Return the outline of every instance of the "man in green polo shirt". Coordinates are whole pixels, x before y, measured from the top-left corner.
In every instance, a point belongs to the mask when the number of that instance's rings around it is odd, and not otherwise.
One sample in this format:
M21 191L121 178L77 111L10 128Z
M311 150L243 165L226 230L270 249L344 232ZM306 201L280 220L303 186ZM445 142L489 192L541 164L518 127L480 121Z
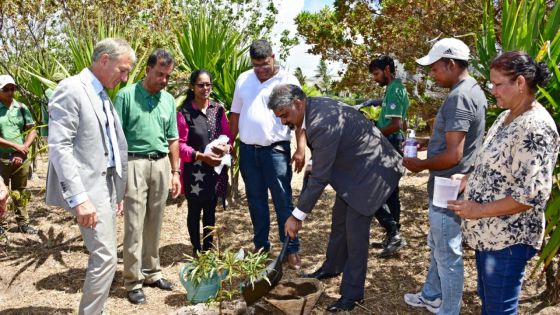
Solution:
M400 79L395 78L395 66L392 58L385 55L381 55L370 63L369 70L372 75L374 81L381 86L386 86L385 94L381 106L381 112L376 125L393 146L398 153L402 156L402 144L404 139L403 130L408 114L409 101L407 92ZM397 186L384 205L376 214L376 218L386 230L387 234L387 238L383 245L383 249L379 254L380 257L390 257L401 248L406 245L406 241L400 236L400 216L401 208L399 196L399 187Z
M28 194L25 189L27 184L29 166L25 163L31 145L35 139L37 134L33 128L35 124L28 108L24 104L17 102L14 98L16 87L14 79L9 75L0 75L0 172L6 186L10 186L12 191L17 192L24 198ZM19 232L29 234L36 234L37 230L29 225L29 217L25 203L20 199L12 198L15 206L15 214ZM0 216L0 235L2 235L7 231L8 227L6 220L6 216ZM28 131L25 135L24 131Z
M165 290L173 290L173 285L163 278L159 260L159 243L161 226L171 178L171 188L173 199L180 194L179 151L175 101L172 95L164 91L174 67L173 57L164 49L157 49L148 57L145 79L121 89L114 102L116 111L119 115L128 145L128 176L127 189L124 200L123 278L129 301L134 304L141 304L147 302L142 289L143 285L159 288Z

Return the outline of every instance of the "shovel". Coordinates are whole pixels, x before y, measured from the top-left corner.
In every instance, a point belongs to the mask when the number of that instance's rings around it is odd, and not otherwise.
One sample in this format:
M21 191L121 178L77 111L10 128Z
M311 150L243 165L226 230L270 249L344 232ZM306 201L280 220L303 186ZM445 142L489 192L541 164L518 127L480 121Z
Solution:
M286 237L281 250L279 256L266 267L265 271L269 282L264 278L257 281L251 284L247 282L243 284L241 289L243 298L248 306L251 305L266 294L279 283L283 275L282 267L282 263L286 254L287 248L289 242L289 238L287 235Z

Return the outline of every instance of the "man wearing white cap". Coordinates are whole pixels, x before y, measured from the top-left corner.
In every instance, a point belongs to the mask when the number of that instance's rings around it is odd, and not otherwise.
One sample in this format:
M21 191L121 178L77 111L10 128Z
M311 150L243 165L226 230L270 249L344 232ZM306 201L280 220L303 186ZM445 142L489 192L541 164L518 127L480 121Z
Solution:
M452 38L446 38L437 42L426 56L417 60L418 64L430 67L430 75L440 87L449 88L449 93L436 115L432 134L428 142L420 145L421 150L427 148L427 159L423 160L416 158L403 158L403 165L412 172L429 171L430 175L428 183L430 230L428 236L428 244L431 250L430 266L421 292L404 294L405 303L415 307L426 307L431 313L446 314L459 314L461 305L463 286L463 256L460 220L451 210L433 205L432 201L434 189L434 176L449 177L454 174L470 172L477 151L482 143L485 125L485 113L487 102L484 93L476 81L468 72L469 49L462 41Z
M37 134L33 128L35 124L28 108L24 104L17 102L14 98L16 87L14 79L9 75L0 75L0 170L1 176L6 184L10 186L12 191L17 191L23 196L27 185L28 171L29 169L27 165L22 166L26 159L31 145L35 139ZM21 199L13 198L15 209L16 220L19 232L29 234L36 234L37 230L29 225L29 216L25 204ZM8 228L5 215L0 215L0 236L4 234ZM27 134L23 134L28 130Z

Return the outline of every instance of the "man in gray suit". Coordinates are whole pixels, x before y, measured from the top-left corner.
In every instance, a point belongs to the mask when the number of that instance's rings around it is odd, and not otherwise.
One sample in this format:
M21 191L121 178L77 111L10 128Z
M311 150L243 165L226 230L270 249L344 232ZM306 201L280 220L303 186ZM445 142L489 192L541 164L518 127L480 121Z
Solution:
M292 238L297 235L302 226L302 222L311 211L326 186L330 184L336 192L336 200L333 208L331 229L326 260L321 268L325 274L334 275L343 272L341 287L341 298L326 309L330 312L353 310L355 303L363 300L368 255L370 223L375 213L385 202L397 185L403 172L402 159L383 135L375 126L356 110L329 98L317 97L308 98L298 85L283 84L274 88L270 97L268 106L283 123L293 129L304 129L313 159L313 164L307 183L300 196L297 206L285 224L286 233Z
M122 205L127 175L127 145L119 119L105 90L113 88L121 82L127 80L128 74L136 60L134 52L125 40L108 38L98 42L93 51L91 67L82 70L78 75L63 80L57 87L49 103L49 130L48 134L49 156L46 196L47 204L65 208L76 216L84 242L89 252L88 267L78 314L101 314L116 270L117 262L116 237L116 215L122 213Z

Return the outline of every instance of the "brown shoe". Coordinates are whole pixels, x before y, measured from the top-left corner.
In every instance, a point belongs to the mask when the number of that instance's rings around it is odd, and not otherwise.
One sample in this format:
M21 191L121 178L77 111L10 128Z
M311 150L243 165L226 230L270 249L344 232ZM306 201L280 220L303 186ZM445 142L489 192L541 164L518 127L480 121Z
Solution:
M288 255L288 262L291 269L298 270L301 268L301 260L298 253L293 253Z

